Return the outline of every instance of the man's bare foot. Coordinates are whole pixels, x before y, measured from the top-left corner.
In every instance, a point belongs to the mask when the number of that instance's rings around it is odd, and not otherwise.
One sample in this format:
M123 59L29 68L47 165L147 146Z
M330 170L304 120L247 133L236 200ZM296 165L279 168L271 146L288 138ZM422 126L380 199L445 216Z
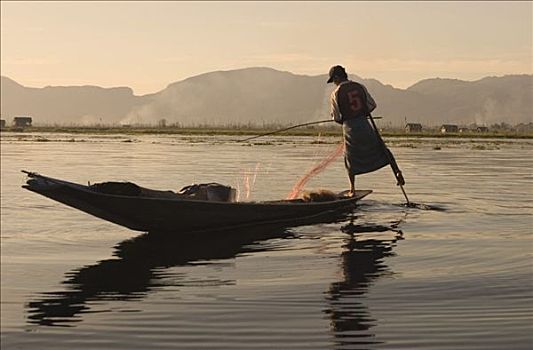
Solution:
M354 191L356 190L351 190L347 193L347 197L355 197L356 192Z

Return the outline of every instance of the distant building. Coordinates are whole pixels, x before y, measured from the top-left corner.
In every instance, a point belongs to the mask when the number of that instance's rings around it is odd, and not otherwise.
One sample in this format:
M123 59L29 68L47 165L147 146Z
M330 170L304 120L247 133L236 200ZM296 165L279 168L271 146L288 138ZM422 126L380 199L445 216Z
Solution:
M477 132L480 132L485 133L483 132L488 132L488 127L484 126L478 126L476 129Z
M32 118L27 116L22 117L22 116L20 117L15 117L13 121L14 126L19 127L24 127L31 126L32 124Z
M3 128L1 129L5 128L6 125L6 121L3 119L1 119L0 122L0 128Z
M405 131L408 133L415 132L421 132L422 130L422 125L418 123L407 123L405 127Z
M458 127L457 125L447 124L443 124L440 129L442 134L447 133L457 133L458 131Z

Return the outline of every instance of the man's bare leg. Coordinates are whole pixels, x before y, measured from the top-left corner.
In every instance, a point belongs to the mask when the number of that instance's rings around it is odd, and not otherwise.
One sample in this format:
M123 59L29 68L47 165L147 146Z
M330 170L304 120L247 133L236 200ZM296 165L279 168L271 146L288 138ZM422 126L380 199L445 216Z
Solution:
M351 197L355 196L355 175L349 174L348 174L350 182L350 189L349 196Z

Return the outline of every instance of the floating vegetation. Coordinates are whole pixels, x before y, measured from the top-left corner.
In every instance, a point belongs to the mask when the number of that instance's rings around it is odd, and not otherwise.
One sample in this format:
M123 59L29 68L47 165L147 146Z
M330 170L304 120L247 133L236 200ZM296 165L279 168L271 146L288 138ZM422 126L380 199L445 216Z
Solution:
M311 141L310 144L334 144L337 142L330 141L318 140L314 140L316 141Z
M187 143L193 144L194 143L206 143L206 140L204 139L184 139L183 141Z
M500 148L495 144L489 145L491 144L479 144L477 145L473 145L472 148L474 150L499 150Z
M436 145L436 146L433 147L433 150L441 150L441 146Z
M83 139L77 139L72 138L68 139L64 139L56 140L59 142L86 142L89 140Z
M253 143L253 145L260 146L265 146L276 145L276 143L270 141L266 141L266 142Z
M396 146L398 147L413 148L418 148L416 147L418 146L413 143L409 143L403 144L401 143Z

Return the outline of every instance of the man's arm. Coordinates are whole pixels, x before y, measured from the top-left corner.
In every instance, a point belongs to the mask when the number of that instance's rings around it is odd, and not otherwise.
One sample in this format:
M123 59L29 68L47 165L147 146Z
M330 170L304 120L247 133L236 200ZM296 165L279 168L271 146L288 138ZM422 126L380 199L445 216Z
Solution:
M333 91L330 97L330 114L333 120L338 123L341 124L343 123L342 117L338 104L338 100L337 95L338 89Z

